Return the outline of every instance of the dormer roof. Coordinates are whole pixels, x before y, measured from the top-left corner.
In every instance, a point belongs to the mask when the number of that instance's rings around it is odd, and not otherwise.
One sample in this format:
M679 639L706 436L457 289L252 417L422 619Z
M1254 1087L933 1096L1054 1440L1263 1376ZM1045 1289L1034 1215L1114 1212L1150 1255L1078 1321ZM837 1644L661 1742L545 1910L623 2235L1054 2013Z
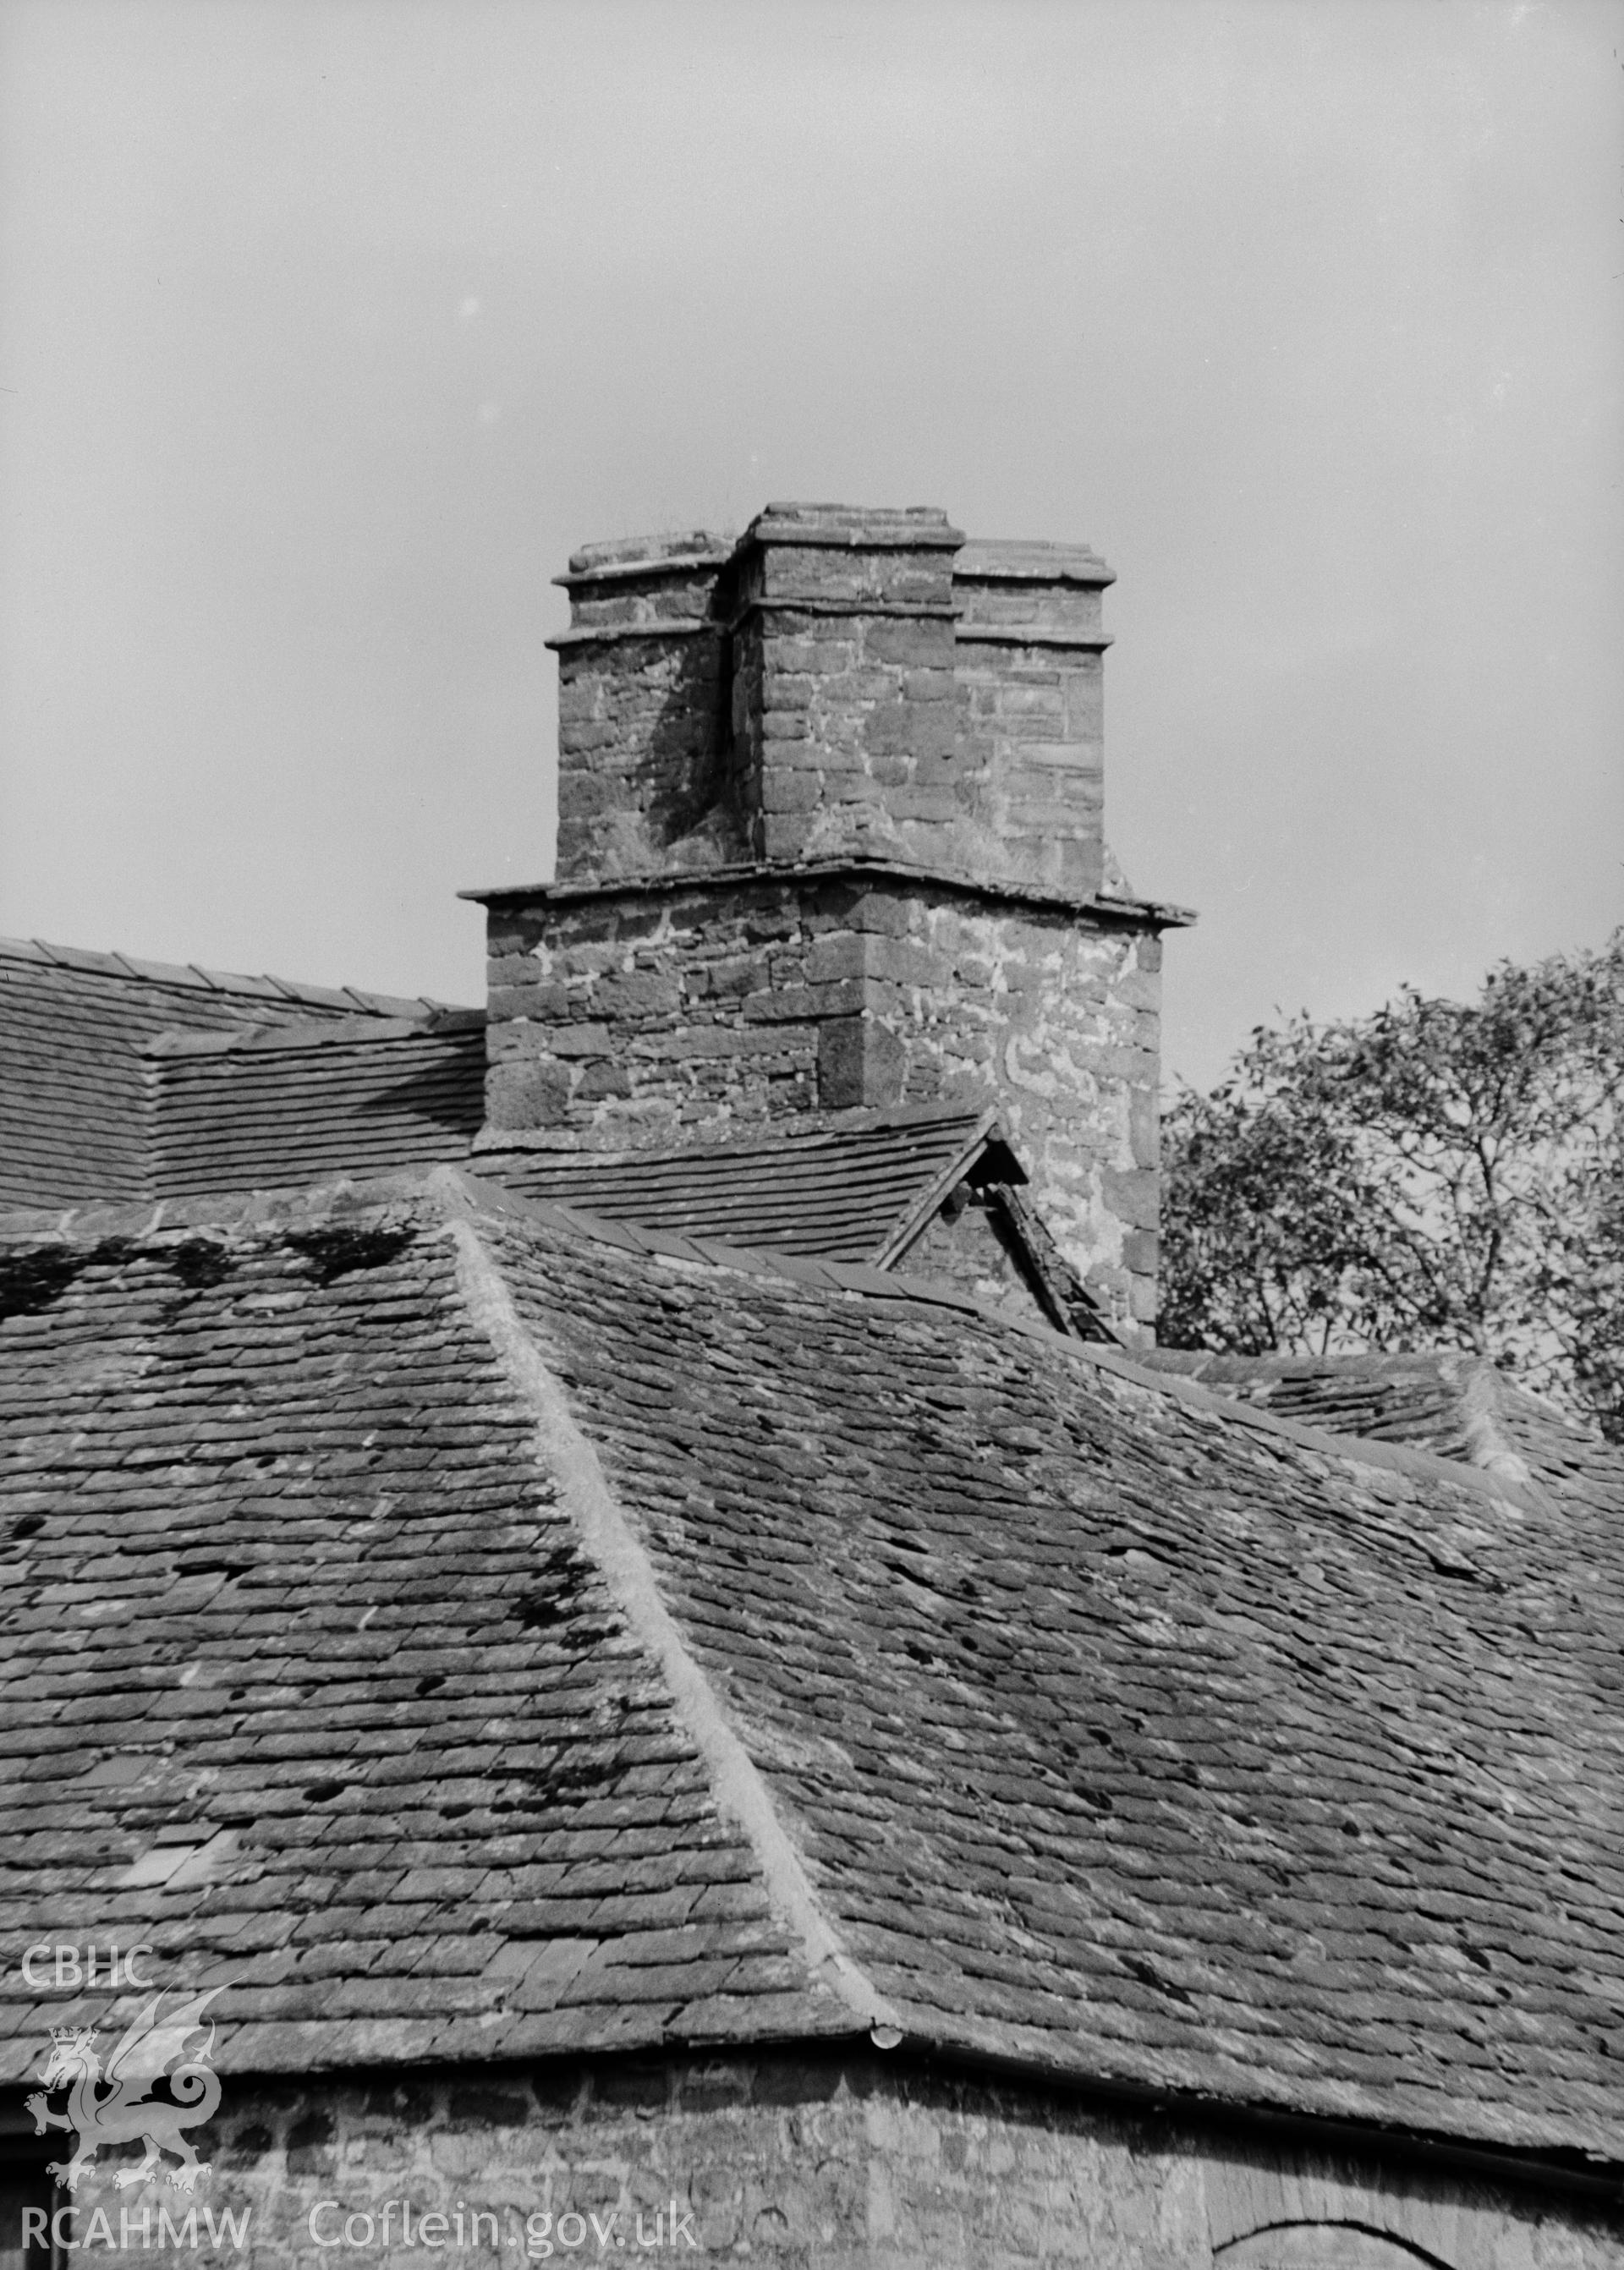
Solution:
M478 1120L483 1054L466 1034L484 1015L431 1001L151 961L26 940L0 940L0 1205L152 1198L182 1189L237 1187L463 1154ZM280 1053L275 1065L253 1052L268 1043Z

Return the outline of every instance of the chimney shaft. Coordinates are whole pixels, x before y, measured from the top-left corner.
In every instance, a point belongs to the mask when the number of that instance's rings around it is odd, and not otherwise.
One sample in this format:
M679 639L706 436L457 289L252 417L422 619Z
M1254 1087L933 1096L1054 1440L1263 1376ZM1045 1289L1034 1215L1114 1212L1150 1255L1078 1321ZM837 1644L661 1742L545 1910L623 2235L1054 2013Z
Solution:
M547 642L560 654L557 874L561 881L650 872L673 865L709 864L745 855L743 843L728 827L725 582L733 549L731 539L697 532L592 545L572 555L567 574L556 579L571 596L571 627ZM686 861L674 849L709 821L709 834L689 844Z
M1101 625L1101 595L1114 574L1088 547L1038 543L979 542L966 545L954 565L954 592L960 606L956 641L960 760L984 845L981 871L1084 900L1099 893L1103 872L1102 655L1109 640Z
M702 533L588 547L570 561L571 628L553 642L561 660L558 881L491 894L486 1147L633 1148L727 1135L786 1118L925 1104L996 1103L1033 1181L1034 1197L1062 1250L1123 1325L1143 1330L1154 1313L1159 933L1182 913L1101 891L1101 595L1111 572L1086 546L968 543L939 511L772 505L737 543Z
M1093 897L1103 875L1101 594L1113 574L1087 546L966 541L939 511L770 505L738 543L703 531L597 545L576 553L560 582L572 597L571 627L550 642L560 657L558 877L564 882L849 856L885 857L931 871Z
M739 547L732 720L753 854L774 864L856 852L904 858L923 865L949 864L942 832L956 815L953 559L964 538L937 509L896 511L775 504L753 522Z

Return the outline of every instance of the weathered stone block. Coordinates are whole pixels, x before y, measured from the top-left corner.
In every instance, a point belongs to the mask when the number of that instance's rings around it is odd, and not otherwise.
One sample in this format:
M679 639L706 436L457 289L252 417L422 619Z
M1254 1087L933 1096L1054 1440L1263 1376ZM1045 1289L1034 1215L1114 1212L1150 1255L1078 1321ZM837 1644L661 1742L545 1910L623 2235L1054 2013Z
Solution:
M554 1063L504 1063L491 1065L486 1080L486 1124L494 1130L514 1131L563 1125L567 1114L571 1084L567 1068Z
M813 842L809 815L801 813L771 812L764 814L757 825L757 842L760 856L767 861L793 862L805 855Z
M754 995L744 1005L743 1015L751 1021L795 1021L819 1024L830 1018L842 1019L861 1015L866 1002L866 990L861 978L817 985L798 985Z
M562 1023L552 1030L550 1048L555 1056L566 1058L605 1057L610 1054L613 1046L609 1025L605 1022Z
M762 806L769 814L809 812L816 809L823 798L823 784L819 775L812 771L774 768L761 783Z
M836 930L815 938L805 965L808 980L814 983L827 983L863 976L869 966L870 941L854 932Z
M951 620L945 612L945 624L910 615L873 618L865 624L864 653L871 662L883 664L903 678L910 671L925 670L935 671L952 670Z
M719 999L741 998L770 983L770 961L764 953L731 956L708 968L701 964L684 973L685 991L696 999L708 995Z
M850 912L852 929L865 932L878 931L901 936L910 929L911 911L909 901L894 886L879 886L862 894Z
M631 1095L633 1089L633 1074L628 1065L603 1060L589 1063L582 1070L573 1091L572 1101L589 1103L606 1098Z
M869 979L890 984L931 989L943 1002L950 998L953 982L950 962L946 963L935 946L915 936L889 934L883 932L869 933L863 940L864 974Z
M1158 1265L1158 1237L1154 1230L1140 1228L1129 1231L1123 1237L1121 1249L1123 1266L1137 1278L1154 1280Z
M1160 1166L1160 1130L1158 1087L1153 1079L1145 1078L1129 1087L1128 1097L1131 1155L1136 1167L1154 1173Z
M486 1026L486 1067L513 1059L529 1061L552 1053L548 1026L526 1020L493 1021Z
M486 964L487 983L492 986L508 984L523 984L535 981L541 974L538 964L530 953L499 949L494 940Z
M1153 1230L1158 1221L1159 1195L1158 1176L1152 1171L1133 1168L1121 1169L1109 1167L1102 1169L1101 1181L1104 1195L1119 1220L1137 1227Z
M677 976L635 969L630 972L604 976L593 997L596 1013L607 1020L674 1016L681 1004L683 989Z
M820 1028L818 1057L818 1091L819 1105L827 1110L858 1106L881 1107L901 1102L907 1067L906 1046L896 1034L865 1017L856 1016L826 1024Z
M487 1013L493 1017L508 1020L567 1013L564 988L538 984L492 986L487 998Z

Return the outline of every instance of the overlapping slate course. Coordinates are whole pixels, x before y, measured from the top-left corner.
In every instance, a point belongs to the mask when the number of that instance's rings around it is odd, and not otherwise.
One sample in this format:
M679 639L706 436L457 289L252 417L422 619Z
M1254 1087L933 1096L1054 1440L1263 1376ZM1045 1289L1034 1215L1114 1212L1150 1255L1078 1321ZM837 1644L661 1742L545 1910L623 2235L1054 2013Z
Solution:
M1357 1353L1321 1356L1247 1356L1158 1350L1143 1359L1152 1369L1171 1371L1250 1406L1345 1435L1409 1445L1469 1462L1512 1480L1531 1480L1562 1508L1568 1547L1582 1560L1592 1530L1624 1524L1624 1457L1543 1399L1519 1388L1471 1349L1445 1349L1400 1354Z
M658 2042L671 2031L768 2025L815 2031L819 2022L738 1832L723 1819L656 1673L632 1641L533 1454L533 1428L463 1309L444 1238L388 1211L329 1230L316 1211L262 1234L99 1232L47 1267L11 1266L0 1346L0 1534L6 1564L4 1763L0 1769L0 1938L12 1949L36 1940L152 1941L160 1977L231 1975L245 1981L223 2005L234 2067L313 2071L337 2064ZM79 2007L29 1993L11 1961L4 1978L6 2076L32 2069L48 2023L100 2015L106 1992Z
M1236 1400L1346 1435L1411 1443L1446 1458L1470 1460L1471 1443L1458 1382L1438 1355L1301 1357L1232 1355L1158 1348L1145 1359L1155 1369L1173 1371Z
M342 1019L427 1019L438 1012L435 1003L163 964L27 941L0 940L0 1205L38 1205L152 1195L152 1075L144 1048L164 1032L219 1033L239 1028Z
M152 1194L159 1198L192 1192L269 1188L465 1157L484 1116L485 1020L479 1013L461 1011L425 1022L397 1019L335 1020L329 1027L294 1026L218 1035L166 1035L147 1046L152 1084Z
M531 1233L504 1232L504 1263L641 1522L677 1613L744 1722L853 1955L909 2026L927 2037L1158 2086L1506 2141L1579 2142L1614 2154L1624 2098L1624 1621L1619 1527L1597 1520L1578 1548L1540 1512L1426 1458L1293 1438L1053 1338L917 1307L691 1272L675 1287L616 1256L552 1258Z
M222 2060L299 2067L389 2057L869 2029L1081 2080L1615 2161L1624 2102L1624 1728L1620 1531L1600 1521L1576 1554L1549 1495L1393 1446L1346 1444L875 1272L693 1244L508 1198L441 1168L425 1189L134 1220L17 1223L0 1357L9 1446L0 1495L13 1571L4 1934L138 1908L166 1955L251 1956L256 1985L223 2007ZM619 1573L591 1557L523 1374L535 1364L560 1388L710 1701L742 1743L849 1972L814 1971L768 1853L649 1653ZM516 1354L452 1274L449 1240L470 1237L514 1320ZM114 1892L165 1836L202 1838L168 1888ZM47 2014L13 2004L19 2072Z
M757 1140L693 1144L679 1149L611 1154L481 1146L473 1163L478 1171L523 1196L576 1205L615 1220L648 1223L668 1231L854 1262L879 1262L924 1217L954 1180L975 1170L990 1146L993 1113L916 1111L870 1116L866 1124L783 1131ZM1025 1179L999 1139L1002 1179Z

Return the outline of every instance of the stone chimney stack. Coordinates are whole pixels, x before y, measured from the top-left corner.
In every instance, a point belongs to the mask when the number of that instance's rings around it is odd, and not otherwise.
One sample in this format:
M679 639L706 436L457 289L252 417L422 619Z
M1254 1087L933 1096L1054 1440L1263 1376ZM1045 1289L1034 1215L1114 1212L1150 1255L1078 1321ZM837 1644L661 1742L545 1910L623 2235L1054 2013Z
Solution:
M1113 574L1086 546L967 542L941 512L775 504L737 542L702 531L586 546L559 580L572 597L571 627L549 642L560 654L559 879L582 880L757 861L869 856L1091 896L1100 888L1103 849L1101 593Z
M552 641L560 664L558 864L554 882L486 893L492 946L486 1125L481 1146L626 1149L722 1139L777 1122L926 1105L997 1104L1052 1234L1120 1325L1144 1330L1154 1314L1160 931L1187 916L1103 887L1101 597L1112 572L1084 545L968 542L940 511L774 504L736 542L701 532L588 546L570 560L571 626Z
M965 779L976 784L979 817L987 840L983 870L1086 900L1101 888L1104 849L1102 657L1110 638L1102 629L1101 594L1115 575L1087 546L982 541L964 546L955 561L956 658L960 764Z
M753 522L738 550L732 726L753 857L771 862L864 854L940 864L939 831L955 814L955 618L952 562L964 538L939 510L860 510L836 507L773 505Z
M575 554L560 582L571 597L570 628L548 642L560 656L557 874L560 881L651 872L667 864L670 849L726 799L723 767L729 741L726 596L720 589L731 565L732 541L700 532L590 545Z

